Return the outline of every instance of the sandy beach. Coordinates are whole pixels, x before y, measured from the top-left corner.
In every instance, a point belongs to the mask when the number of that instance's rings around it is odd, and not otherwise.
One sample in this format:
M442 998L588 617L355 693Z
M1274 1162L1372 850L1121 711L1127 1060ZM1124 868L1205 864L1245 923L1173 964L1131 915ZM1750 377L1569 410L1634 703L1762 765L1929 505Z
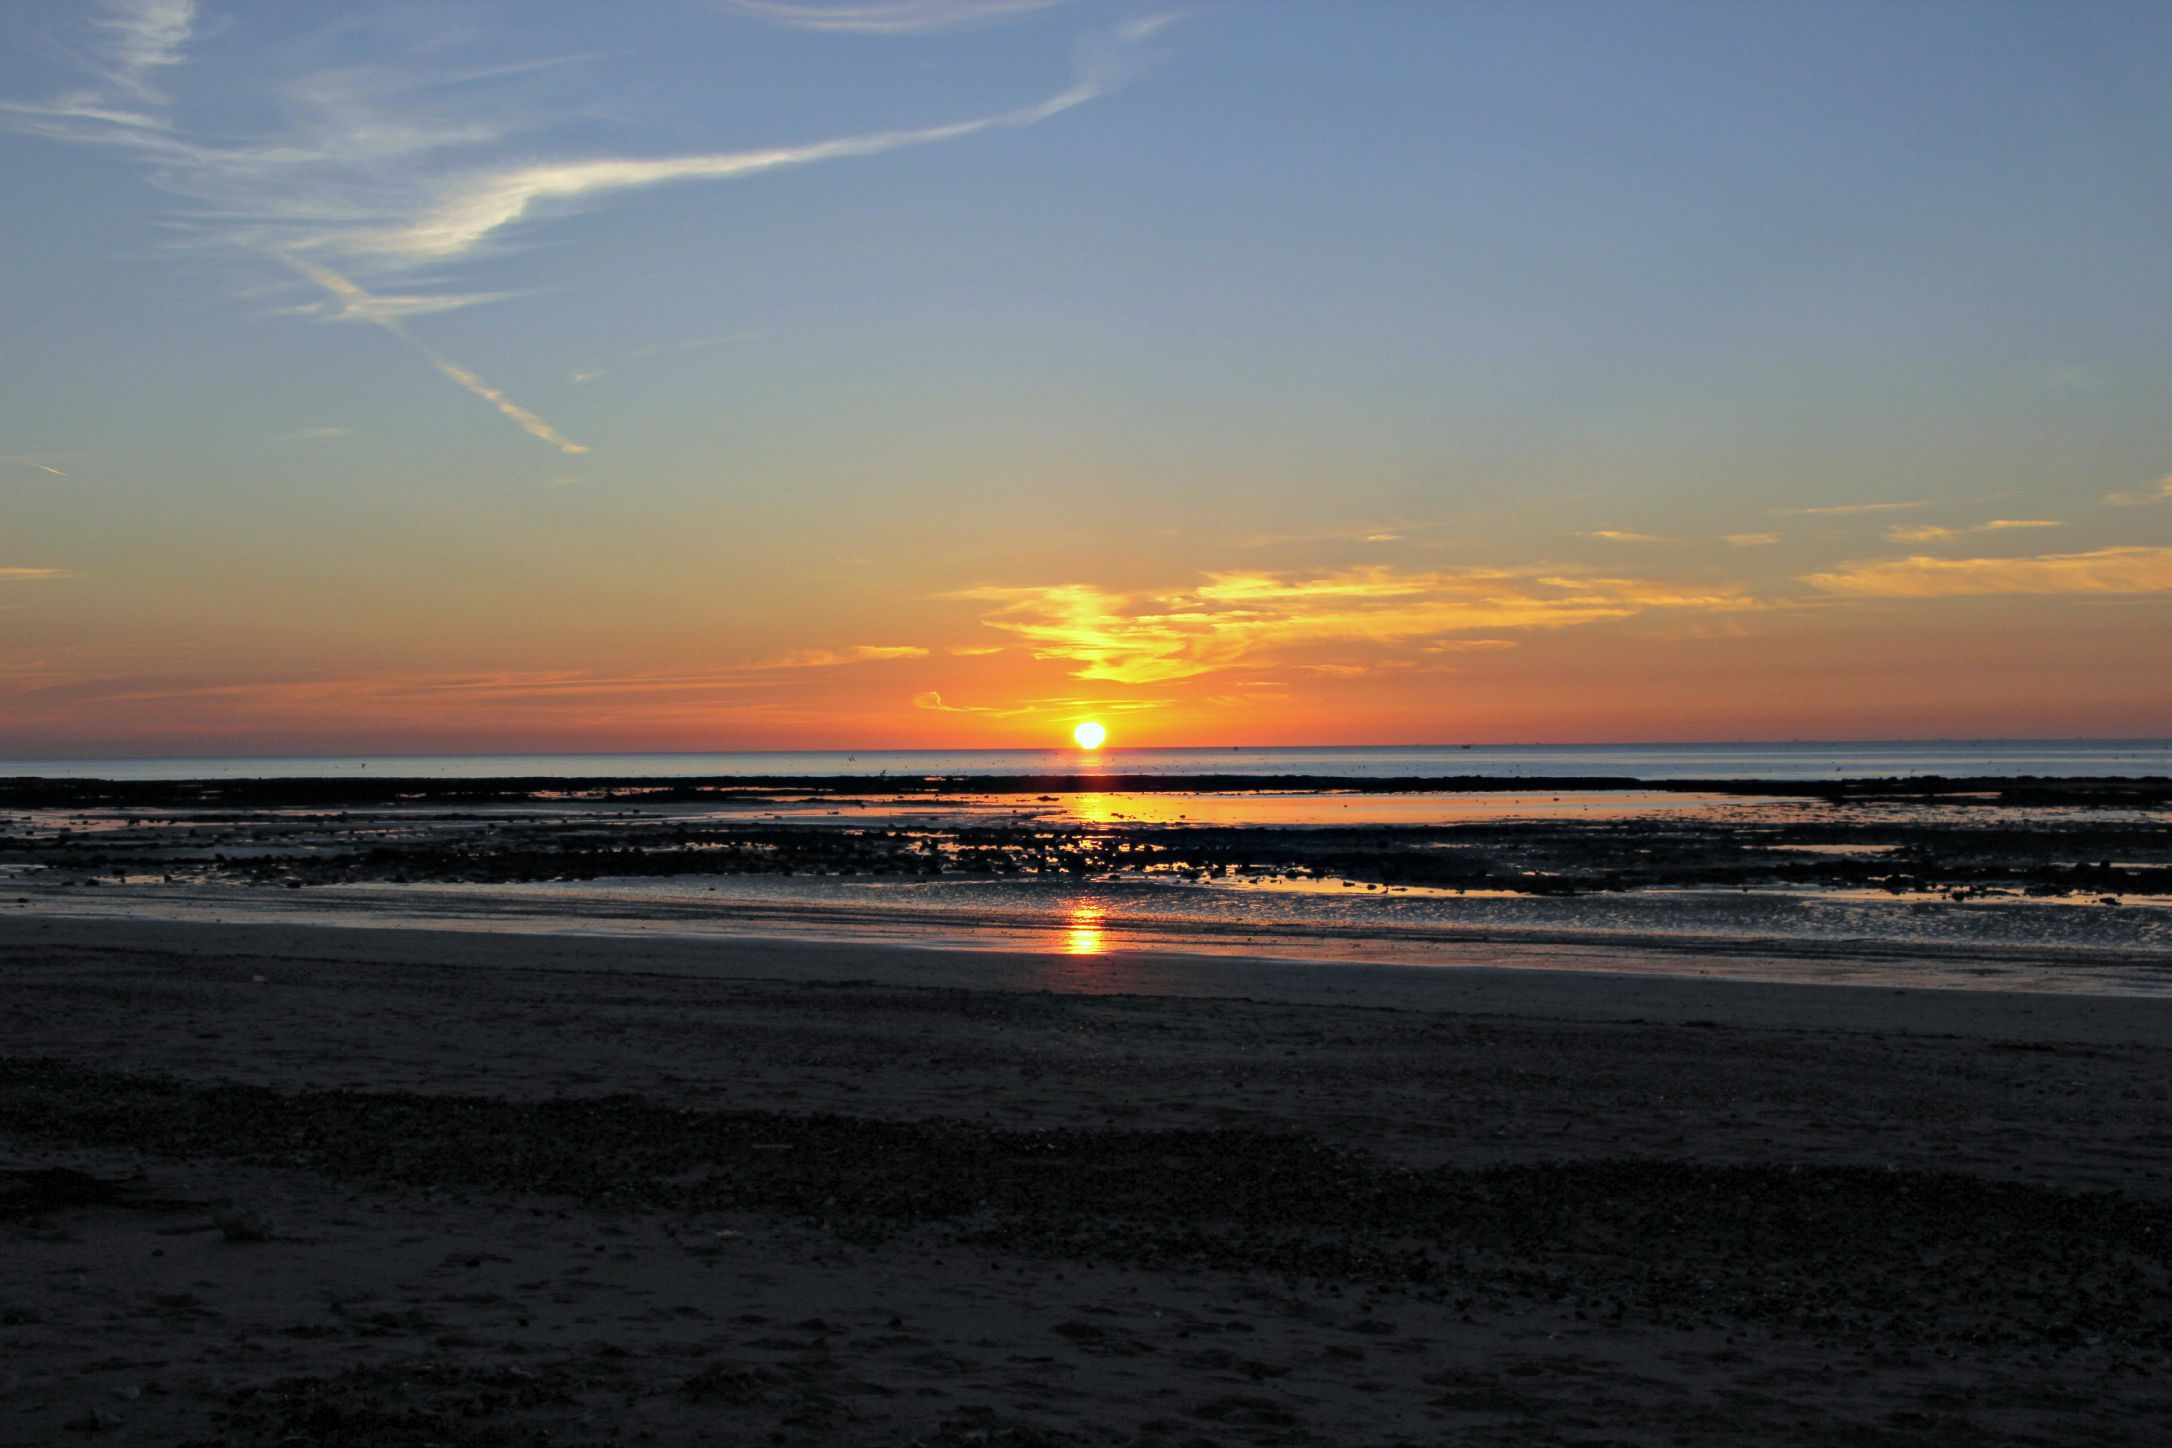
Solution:
M7 1053L0 1065L0 1439L134 1443L1691 1443L2152 1443L2172 1402L2172 1003L2149 998L1801 985L1589 972L1308 965L1137 953L1090 957L823 944L97 920L21 913L0 919Z
M670 5L52 0L0 7L0 319L0 1448L1743 1448L2166 1448L2172 1435L2172 322L2161 213L2172 3L1127 4L1127 0L712 0Z

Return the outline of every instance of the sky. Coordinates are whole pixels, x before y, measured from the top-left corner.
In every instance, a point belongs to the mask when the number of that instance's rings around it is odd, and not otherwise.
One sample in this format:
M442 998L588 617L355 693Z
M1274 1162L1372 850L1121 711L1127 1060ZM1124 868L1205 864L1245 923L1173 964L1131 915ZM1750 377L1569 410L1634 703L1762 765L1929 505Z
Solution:
M14 0L0 20L0 757L1033 746L1098 717L1117 746L2172 735L2172 7L2156 3L1299 3L1295 0L755 0L306 6L181 0Z

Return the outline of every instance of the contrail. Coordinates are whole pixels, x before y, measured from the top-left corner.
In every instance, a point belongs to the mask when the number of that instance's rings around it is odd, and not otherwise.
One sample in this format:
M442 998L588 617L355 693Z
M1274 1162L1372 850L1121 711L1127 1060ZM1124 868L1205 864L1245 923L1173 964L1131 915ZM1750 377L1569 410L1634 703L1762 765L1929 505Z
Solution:
M523 431L571 456L586 453L589 446L570 440L539 415L506 396L471 369L445 359L409 335L381 299L348 278L319 263L275 252L274 257L327 291L346 306L344 315L376 325L418 351L437 371L472 394L484 400Z

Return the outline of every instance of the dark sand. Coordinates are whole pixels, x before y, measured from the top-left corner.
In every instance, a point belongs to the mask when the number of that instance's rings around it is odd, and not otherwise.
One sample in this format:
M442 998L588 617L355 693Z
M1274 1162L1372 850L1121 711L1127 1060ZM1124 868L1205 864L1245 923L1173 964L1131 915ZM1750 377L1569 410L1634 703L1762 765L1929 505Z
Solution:
M675 941L57 919L0 917L0 1168L0 1413L0 1442L454 1444L2161 1443L2172 1401L2172 1000L1798 985L1567 972L1285 965L1142 955L1071 958L731 940Z

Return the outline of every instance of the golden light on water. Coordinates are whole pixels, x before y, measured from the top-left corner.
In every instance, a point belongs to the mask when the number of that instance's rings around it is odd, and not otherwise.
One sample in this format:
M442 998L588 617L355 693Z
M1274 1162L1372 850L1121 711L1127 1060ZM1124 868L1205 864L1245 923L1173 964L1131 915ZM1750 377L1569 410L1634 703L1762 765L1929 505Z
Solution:
M1072 908L1064 940L1064 953L1072 955L1100 955L1106 951L1103 928L1103 912L1097 907L1089 905L1077 905Z
M1078 724L1073 732L1074 741L1082 749L1090 751L1100 749L1107 739L1107 731L1103 725L1096 721L1089 720Z

